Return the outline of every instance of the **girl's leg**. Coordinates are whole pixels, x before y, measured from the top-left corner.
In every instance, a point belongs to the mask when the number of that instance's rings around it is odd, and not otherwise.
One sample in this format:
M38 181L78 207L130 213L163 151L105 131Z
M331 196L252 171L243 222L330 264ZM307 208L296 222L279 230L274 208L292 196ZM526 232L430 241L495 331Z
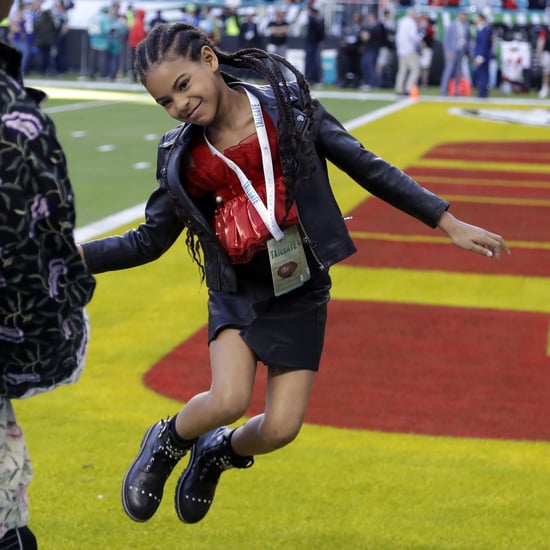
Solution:
M253 454L267 453L286 445L296 437L302 425L310 396L314 375L313 371L269 368L265 413L253 418L243 426L234 430L224 427L218 428L200 437L194 447L190 462L178 482L176 489L176 510L180 519L187 523L195 523L203 519L210 509L221 473L230 468L247 468L253 464Z
M254 417L233 432L231 442L233 450L238 454L242 456L263 454L271 452L288 444L294 440L301 429L309 401L315 373L308 370L291 370L269 367L265 412Z
M240 418L246 410L250 401L256 368L256 358L250 349L241 338L237 330L224 330L210 346L212 381L210 389L192 398L176 417L169 422L162 420L149 428L141 443L139 452L124 477L122 488L122 502L125 511L130 518L136 521L146 521L152 517L160 504L165 483L176 464L194 445L200 435L224 424L232 423Z
M257 360L254 354L244 341L236 329L225 329L210 345L211 385L208 391L198 394L191 398L178 414L176 420L176 429L179 436L188 440L193 439L217 427L237 421L246 411L249 405L252 393L256 369Z

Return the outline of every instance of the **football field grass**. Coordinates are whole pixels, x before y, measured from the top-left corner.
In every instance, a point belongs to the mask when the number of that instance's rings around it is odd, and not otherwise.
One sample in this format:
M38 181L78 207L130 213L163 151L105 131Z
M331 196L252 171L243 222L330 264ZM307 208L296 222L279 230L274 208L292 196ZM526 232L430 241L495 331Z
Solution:
M351 338L342 358L363 364L353 384L328 368L319 372L319 387L332 386L342 399L324 410L322 422L312 417L292 446L258 459L251 470L226 472L221 481L211 513L198 525L183 525L172 507L177 470L169 480L160 509L152 520L140 525L126 518L120 503L120 484L148 425L178 411L182 402L146 387L143 378L153 367L203 329L206 322L206 292L181 238L161 260L136 269L97 275L97 289L90 307L92 335L85 373L77 384L15 404L36 471L30 490L31 526L38 536L40 550L202 550L324 549L407 550L550 550L550 447L543 423L539 437L503 437L507 425L516 415L527 429L545 413L543 397L533 405L527 395L510 392L505 411L493 414L498 391L511 391L497 369L481 400L468 401L480 381L471 374L458 375L447 364L464 368L464 373L482 373L493 357L514 358L516 377L538 380L542 396L550 387L546 373L550 368L548 338L536 340L542 358L532 359L532 340L513 340L520 327L503 322L491 340L492 325L479 325L479 340L464 342L462 330L469 322L453 325L452 332L440 330L448 321L447 311L489 314L479 319L497 319L495 311L547 318L550 311L549 234L529 221L550 219L549 200L541 195L527 197L527 184L501 206L500 179L479 189L479 181L466 189L446 186L440 176L434 183L466 220L490 220L512 243L512 256L489 268L484 258L468 259L466 253L432 239L440 234L379 207L363 190L331 166L334 190L344 213L354 214L350 229L360 248L357 259L332 269L336 311ZM66 153L76 196L79 227L143 202L155 187L156 141L174 123L144 95L98 92L79 97L53 90L48 105ZM373 102L347 98L322 100L372 150L401 168L418 171L477 168L489 183L492 171L549 174L550 159L541 163L435 158L441 144L469 142L476 151L488 142L531 143L534 148L550 139L550 128L495 123L456 116L449 111L451 104L425 101L396 103L391 97ZM345 317L346 303L362 308L363 304L399 307L395 319L417 313L412 307L434 308L444 315L420 317L424 324L395 338L415 368L405 392L391 370L389 348L380 344L376 318L367 327ZM475 380L456 401L465 408L445 409L446 418L431 408L425 373L442 385L447 379L458 385L466 375ZM374 369L381 369L381 382L357 402L359 383ZM475 438L475 423L491 415L502 431ZM362 428L341 427L341 410L354 404ZM461 416L471 414L471 434L451 435ZM402 429L381 429L373 417L395 417ZM416 429L421 407L434 429ZM533 106L509 104L499 108L528 111ZM435 335L448 337L447 345L438 347ZM185 374L173 381L186 389ZM113 233L135 226L130 221ZM545 193L550 182L536 187ZM328 360L339 354L327 349ZM429 358L432 371L423 370ZM323 407L322 395L314 406ZM436 349L429 357L424 348Z

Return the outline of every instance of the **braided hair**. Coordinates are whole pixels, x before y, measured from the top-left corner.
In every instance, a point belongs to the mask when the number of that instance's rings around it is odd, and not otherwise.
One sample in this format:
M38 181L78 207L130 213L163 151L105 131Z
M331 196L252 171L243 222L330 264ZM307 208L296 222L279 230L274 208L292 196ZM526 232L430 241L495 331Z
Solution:
M223 68L228 67L237 70L243 69L255 72L270 85L273 91L279 116L277 124L278 134L285 137L279 141L280 158L285 179L286 196L285 201L287 215L294 200L296 188L304 174L310 173L313 169L314 137L316 130L314 115L315 107L311 97L309 86L302 73L283 57L257 48L242 49L231 53L222 50L211 41L204 32L192 25L184 23L163 23L155 26L135 49L134 68L141 82L145 84L149 71L165 61L183 58L196 62L200 61L203 46L209 46L218 58L223 79L228 83L240 80ZM301 92L302 107L308 123L306 132L299 132L297 128L291 100L292 95L285 77L285 69L294 75ZM191 229L188 228L186 244L194 260L199 266L204 277L204 271L199 258L200 246ZM298 150L303 160L304 151L310 160L305 166L298 161Z

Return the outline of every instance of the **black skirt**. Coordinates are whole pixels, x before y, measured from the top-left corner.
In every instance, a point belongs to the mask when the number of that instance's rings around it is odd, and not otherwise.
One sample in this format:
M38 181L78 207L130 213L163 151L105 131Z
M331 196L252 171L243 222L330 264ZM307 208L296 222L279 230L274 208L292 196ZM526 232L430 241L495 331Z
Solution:
M327 304L330 298L331 279L327 270L321 270L306 248L306 253L312 277L300 287L279 297L274 296L269 260L267 251L257 252L249 263L235 266L238 282L238 290L234 293L209 290L209 342L215 339L221 330L228 328L239 329L243 339L254 352L259 360L268 366L296 369L318 370L323 347L327 313Z

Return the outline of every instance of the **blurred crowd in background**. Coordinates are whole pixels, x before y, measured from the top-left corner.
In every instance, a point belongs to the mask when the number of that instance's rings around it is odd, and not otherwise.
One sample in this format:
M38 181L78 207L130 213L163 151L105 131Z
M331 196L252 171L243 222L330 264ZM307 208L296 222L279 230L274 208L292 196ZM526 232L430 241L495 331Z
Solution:
M90 15L77 43L79 53L75 58L74 40L69 44L72 30L70 13L77 8L72 0L21 0L0 26L0 38L22 52L24 73L55 77L73 71L84 79L137 81L131 67L133 50L155 24L179 20L188 22L200 28L216 43L227 50L249 47L262 48L282 55L302 70L313 87L330 86L359 89L368 92L387 88L399 95L409 95L420 87L437 86L442 95L467 95L474 93L485 98L494 87L508 93L522 93L536 90L541 98L547 97L550 71L550 39L548 10L543 0L476 0L465 5L462 0L416 0L341 3L337 12L328 12L324 2L264 2L255 6L237 7L183 4L176 10L154 9L154 2L147 2L147 10L132 2L123 5L117 0L101 5Z

